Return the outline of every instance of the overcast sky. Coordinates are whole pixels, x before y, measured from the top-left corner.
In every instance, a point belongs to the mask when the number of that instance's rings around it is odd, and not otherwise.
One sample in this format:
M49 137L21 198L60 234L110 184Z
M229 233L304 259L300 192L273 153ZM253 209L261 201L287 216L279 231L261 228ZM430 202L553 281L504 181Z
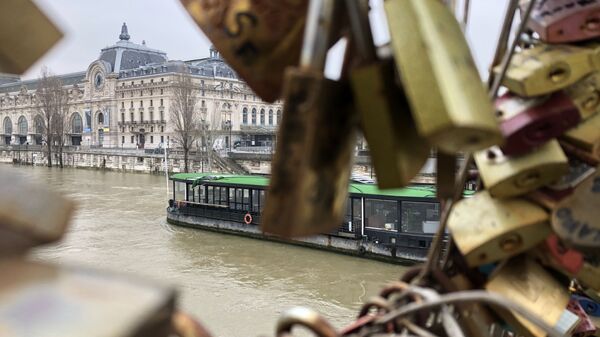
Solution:
M40 73L41 67L45 65L54 73L59 74L86 70L89 64L98 57L101 48L114 44L118 39L122 23L127 22L132 42L139 43L144 39L149 47L165 51L170 59L186 60L208 56L208 50L210 43L197 27L177 0L34 0L61 29L65 36L57 45L24 74L23 78L36 78ZM473 48L474 56L481 70L486 69L492 55L507 0L471 0L471 19L468 31L468 38ZM385 18L380 9L380 0L374 1L375 13L372 18L379 28L385 27ZM390 39L385 29L376 29L376 43L382 43Z

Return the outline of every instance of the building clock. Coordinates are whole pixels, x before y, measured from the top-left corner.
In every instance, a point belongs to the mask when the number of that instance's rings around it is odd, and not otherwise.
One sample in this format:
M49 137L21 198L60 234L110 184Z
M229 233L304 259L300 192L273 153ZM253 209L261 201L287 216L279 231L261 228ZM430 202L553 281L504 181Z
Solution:
M95 74L94 79L94 85L97 90L100 90L103 86L104 82L104 78L102 74L99 72Z

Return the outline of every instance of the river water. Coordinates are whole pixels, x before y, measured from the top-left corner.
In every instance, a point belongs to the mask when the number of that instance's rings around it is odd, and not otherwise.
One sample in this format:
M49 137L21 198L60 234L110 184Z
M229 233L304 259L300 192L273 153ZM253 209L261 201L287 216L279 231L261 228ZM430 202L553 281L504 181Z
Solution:
M323 314L335 327L341 327L352 321L361 303L376 293L386 283L396 279L403 273L403 267L306 248L167 225L165 218L166 185L164 176L71 169L50 169L43 167L18 167L6 166L5 168L60 191L78 202L78 209L65 239L58 244L36 250L33 254L35 258L60 264L82 265L141 276L176 286L180 293L180 306L204 323L214 336L272 336L277 317L283 310L298 305L310 307Z

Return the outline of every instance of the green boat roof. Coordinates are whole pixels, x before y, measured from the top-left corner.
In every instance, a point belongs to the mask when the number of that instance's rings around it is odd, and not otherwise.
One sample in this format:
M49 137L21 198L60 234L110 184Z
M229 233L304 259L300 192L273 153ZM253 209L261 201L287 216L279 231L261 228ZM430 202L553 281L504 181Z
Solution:
M436 198L436 191L434 185L414 185L396 189L379 189L376 184L354 182L349 183L349 192L353 194L373 195L397 197ZM267 187L269 183L269 179L265 176L245 175L233 175L214 173L178 173L170 175L170 180L192 183L199 179L203 179L223 185L241 185L248 186ZM473 193L472 191L465 191L464 194L469 195Z

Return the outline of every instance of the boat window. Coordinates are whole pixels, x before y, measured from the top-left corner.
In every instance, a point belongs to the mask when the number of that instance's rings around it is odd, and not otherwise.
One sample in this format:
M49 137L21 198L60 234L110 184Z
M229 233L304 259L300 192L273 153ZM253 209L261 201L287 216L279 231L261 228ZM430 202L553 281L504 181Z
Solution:
M186 184L183 182L175 182L175 200L180 201L186 200L185 199L185 192Z
M226 187L221 187L221 191L220 204L223 205L228 205L228 188Z
M265 190L260 190L260 212L261 210L261 213L265 206L265 197L266 193Z
M198 185L199 202L204 203L206 202L206 186L202 185L200 185L199 187Z
M419 202L402 202L402 232L421 233L435 233L439 225L439 203Z
M188 190L187 197L188 198L187 201L190 201L195 202L194 188L193 190L192 185L193 184L188 184L187 186Z
M249 210L250 208L250 190L248 189L243 189L243 209L245 210Z
M362 210L362 204L361 199L353 198L352 199L351 198L353 210L352 208L352 223L354 228L354 232L358 230L355 228L361 228L362 224L363 211Z
M391 231L397 231L398 227L398 201L388 200L365 199L365 210L366 216L365 227Z
M213 186L208 186L207 189L207 202L208 204L212 204L214 203Z
M235 197L236 189L234 188L229 188L229 206L231 209L235 209L236 207Z
M259 190L252 190L252 211L255 212L260 212L260 205Z
M353 231L352 214L352 199L348 199L346 205L346 211L343 224L342 230L345 231L351 232Z

